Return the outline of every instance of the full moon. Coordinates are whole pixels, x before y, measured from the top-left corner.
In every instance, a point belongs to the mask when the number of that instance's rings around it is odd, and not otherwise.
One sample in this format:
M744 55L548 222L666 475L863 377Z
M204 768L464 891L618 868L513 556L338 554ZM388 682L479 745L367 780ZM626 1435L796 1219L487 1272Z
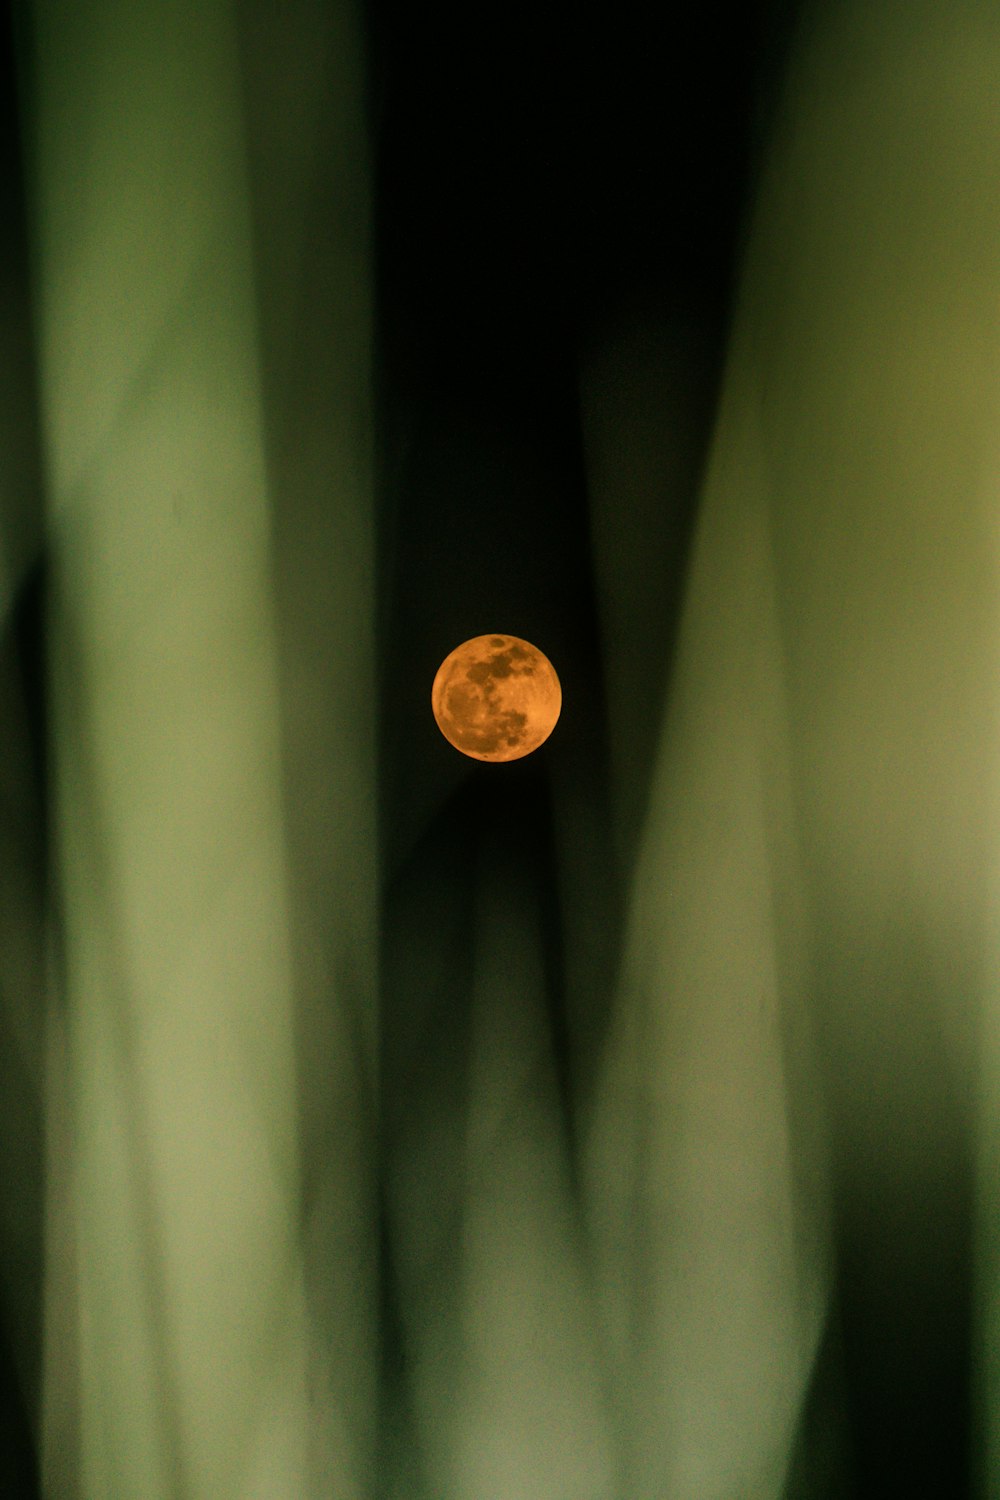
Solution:
M474 637L454 649L441 664L435 676L431 696L434 717L445 738L462 753L480 761L501 762L522 758L537 749L550 736L561 711L562 694L559 679L547 657L531 643L510 635L493 634Z

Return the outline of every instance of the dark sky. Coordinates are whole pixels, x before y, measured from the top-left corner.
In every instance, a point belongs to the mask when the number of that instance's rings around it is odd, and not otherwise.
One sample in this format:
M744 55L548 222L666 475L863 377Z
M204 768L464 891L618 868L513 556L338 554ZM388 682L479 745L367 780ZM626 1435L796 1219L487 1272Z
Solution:
M644 460L652 471L664 453L679 455L661 502L638 513L623 494L619 523L659 559L660 584L636 638L650 687L667 660L689 529L715 404L759 144L780 73L791 6L760 5L540 7L518 3L500 8L376 4L368 8L375 191L383 702L389 774L405 781L387 824L401 831L434 785L438 752L423 706L426 685L447 649L481 630L507 630L538 642L556 661L566 689L562 737L587 736L590 751L600 756L603 676L596 618L581 382L624 328L655 381L666 361L680 390L675 408L653 416Z
M612 840L604 663L589 503L582 381L621 334L638 344L637 368L656 386L666 363L678 394L674 405L649 412L639 461L648 467L645 506L623 493L616 524L656 565L653 585L636 576L635 628L627 643L643 693L632 705L637 817L652 759L701 470L711 429L759 143L780 70L790 8L764 5L540 7L519 1L509 6L373 4L368 10L375 184L382 768L380 779L388 973L406 962L409 938L393 911L442 871L441 906L452 913L470 887L480 838L502 840L516 880L536 882L544 910L555 1028L565 1049L571 1033L599 1033L619 947L620 871ZM563 720L543 753L507 767L482 766L446 749L429 713L429 684L442 657L463 639L492 629L522 635L550 654L564 686ZM580 1015L564 1015L567 946L592 992ZM569 870L559 871L555 851L560 820L581 829ZM390 984L385 1035L413 1039L395 1018ZM663 454L676 456L666 485L655 485ZM448 930L444 917L424 915L423 930Z

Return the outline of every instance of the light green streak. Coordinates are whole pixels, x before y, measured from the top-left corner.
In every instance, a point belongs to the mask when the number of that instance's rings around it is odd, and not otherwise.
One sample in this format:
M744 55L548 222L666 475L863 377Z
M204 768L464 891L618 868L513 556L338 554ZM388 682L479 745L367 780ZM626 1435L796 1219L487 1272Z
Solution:
M271 549L273 527L235 17L227 3L109 3L88 7L39 3L31 168L54 595L50 619L58 867L65 905L70 1097L75 1163L67 1212L78 1241L77 1275L49 1277L78 1306L80 1471L57 1450L67 1431L65 1350L48 1339L47 1492L95 1500L305 1496L325 1485L349 1500L363 1466L357 1421L366 1396L364 1343L350 1334L353 1362L319 1388L311 1367L337 1334L335 1300L307 1327L308 1286L329 1269L309 1262L322 1240L316 1213L349 1226L356 1214L359 1121L353 1120L338 1163L340 1198L322 1182L304 1228L300 1161L297 992L285 796L286 736ZM367 1333L370 1318L349 1248L359 1237L350 1227L341 1278ZM337 1408L345 1384L353 1385L354 1427ZM370 772L355 752L346 774L355 785ZM341 641L341 675L357 644Z

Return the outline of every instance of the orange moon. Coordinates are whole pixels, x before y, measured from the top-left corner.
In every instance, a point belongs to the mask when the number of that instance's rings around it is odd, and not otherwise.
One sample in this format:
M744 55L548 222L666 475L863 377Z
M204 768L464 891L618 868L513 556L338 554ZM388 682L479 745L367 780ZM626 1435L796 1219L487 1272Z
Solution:
M445 737L458 751L480 761L501 762L522 758L537 749L550 736L561 712L562 694L559 679L547 657L532 644L515 636L495 634L478 636L455 648L443 661L434 678L431 696L434 718Z

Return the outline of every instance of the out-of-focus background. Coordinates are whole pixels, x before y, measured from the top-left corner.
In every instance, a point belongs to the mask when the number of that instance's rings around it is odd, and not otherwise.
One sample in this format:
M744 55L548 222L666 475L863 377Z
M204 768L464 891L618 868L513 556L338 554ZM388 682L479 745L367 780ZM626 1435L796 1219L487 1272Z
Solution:
M381 0L18 0L4 12L0 97L0 1495L65 1500L844 1500L890 1494L993 1497L1000 1488L1000 53L1000 13L987 0L759 0L753 4L462 7ZM459 756L430 717L430 680L455 644L494 629L530 638L557 666L565 705L552 740L526 760L496 767Z

